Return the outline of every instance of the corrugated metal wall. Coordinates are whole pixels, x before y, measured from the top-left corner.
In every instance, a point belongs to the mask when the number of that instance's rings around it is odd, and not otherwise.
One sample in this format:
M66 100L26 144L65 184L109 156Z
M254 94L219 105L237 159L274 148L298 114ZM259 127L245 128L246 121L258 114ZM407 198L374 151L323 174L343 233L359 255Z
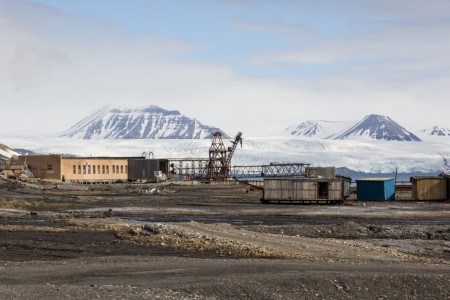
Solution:
M134 180L143 179L155 180L155 171L159 171L159 160L151 159L129 159L128 162L128 179Z
M313 200L344 200L345 193L343 189L347 185L348 193L349 197L349 191L350 181L342 179L331 179L327 180L321 179L304 178L300 179L286 178L264 178L264 200ZM323 188L322 192L325 195L320 195L319 190Z
M129 159L128 162L128 179L135 180L147 179L148 180L156 180L155 175L155 171L161 171L167 175L169 167L167 160L151 159Z
M293 196L291 196L292 186L292 181L290 180L268 179L264 179L264 197L269 200L272 199L289 199Z
M317 186L316 182L310 181L292 181L292 199L298 200L302 199L307 200L314 200L318 199L317 190Z
M333 200L339 200L343 199L343 181L340 179L336 179L334 180L330 180L329 183L329 189L328 193L329 193L328 199Z

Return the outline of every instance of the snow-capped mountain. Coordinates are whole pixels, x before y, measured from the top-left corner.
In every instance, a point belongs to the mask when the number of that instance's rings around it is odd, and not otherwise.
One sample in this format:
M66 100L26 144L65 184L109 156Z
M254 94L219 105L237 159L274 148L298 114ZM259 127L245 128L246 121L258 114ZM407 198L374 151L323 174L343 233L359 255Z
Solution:
M285 130L290 134L295 136L312 137L322 139L335 139L342 140L346 139L355 140L378 140L401 141L421 141L419 137L408 131L390 118L386 116L372 114L365 117L364 119L357 123L348 121L306 121L297 125L292 125Z
M421 141L421 139L401 126L390 118L391 117L372 114L367 116L362 120L344 132L336 136L334 139L373 139L377 140L400 141Z
M432 136L446 136L450 137L450 128L446 127L433 126L435 127L425 129L421 131L424 133L424 134Z
M195 119L189 118L183 115L178 111L169 111L153 105L143 108L120 108L104 107L90 115L61 134L60 137L66 137L84 139L198 139L211 138L213 132L220 131L219 128L204 125Z
M285 131L292 135L297 136L309 137L323 139L331 139L339 133L352 126L356 122L344 121L335 121L313 120L309 120L298 124L294 124L287 128Z
M7 146L2 144L0 144L0 161L4 161L9 160L14 156L18 156L21 155L17 152L13 150Z

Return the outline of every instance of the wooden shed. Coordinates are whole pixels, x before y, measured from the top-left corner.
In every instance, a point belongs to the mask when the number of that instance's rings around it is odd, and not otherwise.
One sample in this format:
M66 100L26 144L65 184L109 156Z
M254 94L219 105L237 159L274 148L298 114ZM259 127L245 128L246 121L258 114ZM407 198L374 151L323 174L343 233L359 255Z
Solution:
M439 176L418 176L414 177L411 177L410 180L412 184L412 196L413 200L422 201L428 201L447 200L448 196L447 185L447 179L443 177Z
M345 177L333 178L329 179L313 178L273 177L266 177L264 180L264 190L262 202L267 203L274 202L279 203L283 202L318 203L334 203L343 201L350 196L350 190L351 178Z

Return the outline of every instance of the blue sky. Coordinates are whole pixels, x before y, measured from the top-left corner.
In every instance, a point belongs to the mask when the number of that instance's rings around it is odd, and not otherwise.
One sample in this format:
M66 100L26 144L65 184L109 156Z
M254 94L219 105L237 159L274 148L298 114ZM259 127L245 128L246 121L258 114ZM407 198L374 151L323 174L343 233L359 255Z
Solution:
M4 122L14 122L14 116L20 114L37 121L32 127L24 121L0 134L49 134L66 129L94 110L106 105L144 106L154 104L167 109L175 109L206 124L219 127L230 133L241 131L259 135L271 132L280 132L291 124L307 120L359 120L368 114L375 113L389 116L411 131L436 125L449 126L448 115L450 88L450 2L442 0L379 1L297 0L183 0L150 1L138 0L121 1L117 0L0 0L0 38L8 43L0 44L0 95L2 111L7 113Z

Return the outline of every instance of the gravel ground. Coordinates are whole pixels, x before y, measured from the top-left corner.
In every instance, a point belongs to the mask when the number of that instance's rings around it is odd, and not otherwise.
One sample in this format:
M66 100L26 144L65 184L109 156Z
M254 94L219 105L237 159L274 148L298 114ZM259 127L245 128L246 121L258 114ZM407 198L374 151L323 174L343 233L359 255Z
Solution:
M365 203L349 201L341 205L264 205L259 202L262 192L237 185L228 186L195 184L183 185L117 185L92 188L88 191L60 191L49 185L38 188L10 182L0 182L0 299L93 299L97 298L124 299L450 299L450 202L423 203L407 201L408 196L403 193L402 200L389 203ZM152 188L159 190L157 194L145 193Z

